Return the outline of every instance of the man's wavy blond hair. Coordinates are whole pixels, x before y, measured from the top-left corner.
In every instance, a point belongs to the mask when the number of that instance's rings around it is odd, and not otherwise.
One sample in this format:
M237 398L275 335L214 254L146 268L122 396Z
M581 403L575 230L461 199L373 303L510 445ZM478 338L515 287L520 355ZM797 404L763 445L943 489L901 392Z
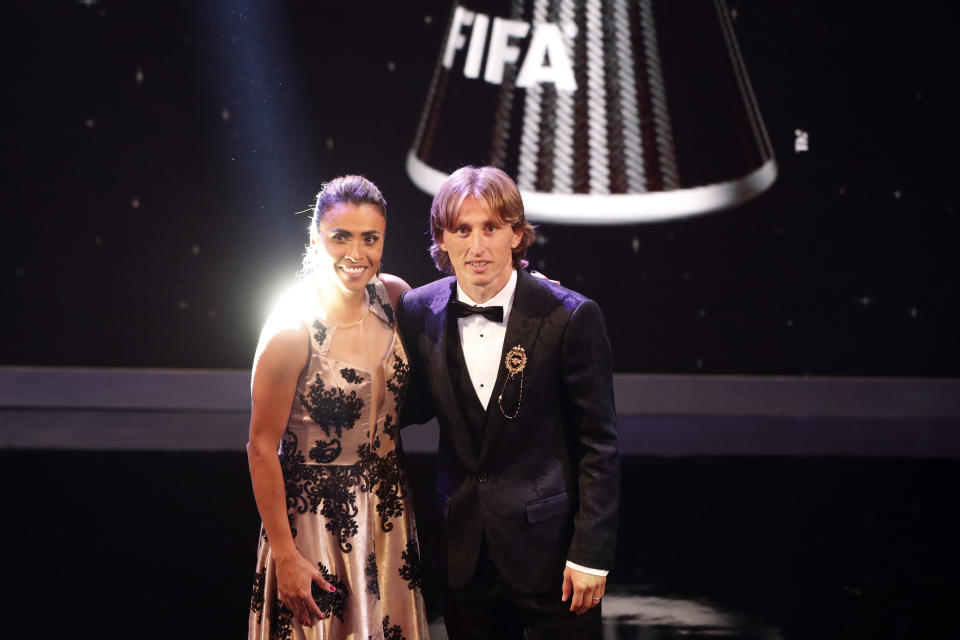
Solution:
M512 250L514 268L526 267L528 262L524 259L527 249L536 237L535 227L527 221L520 193L514 181L504 172L496 167L488 166L480 167L466 166L457 170L445 180L433 200L430 216L431 235L433 240L430 252L436 266L442 273L453 274L454 270L447 254L439 245L445 230L453 232L464 200L470 198L482 203L505 224L509 224L514 231L521 231L522 237L517 247Z

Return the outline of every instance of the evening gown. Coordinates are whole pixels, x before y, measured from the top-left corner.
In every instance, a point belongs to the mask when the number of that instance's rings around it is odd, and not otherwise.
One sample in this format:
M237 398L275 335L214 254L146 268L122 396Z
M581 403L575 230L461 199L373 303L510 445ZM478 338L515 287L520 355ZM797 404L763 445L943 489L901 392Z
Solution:
M359 322L337 326L327 321L321 310L304 319L310 335L310 357L300 375L290 417L280 444L279 453L285 486L288 518L297 548L338 590L330 594L313 585L313 595L325 617L313 627L303 627L278 599L274 558L262 526L249 620L249 640L301 639L351 639L420 640L428 637L417 536L404 472L397 417L409 376L409 362L395 328L395 316L382 282L375 278L366 286L364 315Z

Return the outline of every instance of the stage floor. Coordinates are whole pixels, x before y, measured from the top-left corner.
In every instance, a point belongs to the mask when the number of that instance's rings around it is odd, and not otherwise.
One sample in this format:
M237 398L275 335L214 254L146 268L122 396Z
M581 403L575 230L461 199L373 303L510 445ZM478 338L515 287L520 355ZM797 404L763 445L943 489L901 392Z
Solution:
M624 460L622 518L617 558L604 604L606 639L736 638L753 639L884 638L960 638L955 612L960 596L956 491L960 461L862 458L671 458L631 457ZM259 524L242 451L219 453L65 451L0 449L0 481L3 487L6 637L85 638L244 638ZM436 515L432 505L432 456L420 454L407 457L423 548L435 547ZM435 579L427 581L426 596L436 638L444 638L439 625L439 590Z

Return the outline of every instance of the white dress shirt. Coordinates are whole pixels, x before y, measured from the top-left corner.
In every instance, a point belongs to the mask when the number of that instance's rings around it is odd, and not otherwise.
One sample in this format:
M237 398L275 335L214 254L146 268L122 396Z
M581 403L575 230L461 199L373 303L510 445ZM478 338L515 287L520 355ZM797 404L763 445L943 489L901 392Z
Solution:
M482 407L487 408L496 382L504 341L517 283L517 273L514 268L506 285L496 294L486 302L479 303L470 298L457 282L457 297L459 301L476 306L503 306L503 321L498 323L476 314L458 319L458 332L469 377ZM567 561L566 565L571 569L599 576L606 576L608 571L586 567Z
M480 307L503 306L503 322L494 322L481 315L472 315L458 319L458 333L471 383L483 407L487 408L496 382L506 330L517 282L517 273L514 269L507 284L495 295L484 303L478 303L471 299L457 282L457 297L462 302Z

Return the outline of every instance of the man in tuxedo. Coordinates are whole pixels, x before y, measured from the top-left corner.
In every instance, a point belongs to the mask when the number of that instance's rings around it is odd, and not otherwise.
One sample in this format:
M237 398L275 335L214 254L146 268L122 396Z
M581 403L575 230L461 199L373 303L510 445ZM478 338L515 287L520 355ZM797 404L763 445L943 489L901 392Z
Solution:
M448 178L437 193L431 209L432 256L440 270L454 275L405 293L398 304L398 324L413 367L403 422L425 422L435 415L440 425L438 482L445 528L448 594L444 613L450 638L531 638L601 638L601 602L614 555L619 497L619 462L609 345L600 308L584 296L526 272L524 255L536 232L526 220L519 191L507 174L493 167L463 167ZM602 255L587 254L586 259L603 259Z

